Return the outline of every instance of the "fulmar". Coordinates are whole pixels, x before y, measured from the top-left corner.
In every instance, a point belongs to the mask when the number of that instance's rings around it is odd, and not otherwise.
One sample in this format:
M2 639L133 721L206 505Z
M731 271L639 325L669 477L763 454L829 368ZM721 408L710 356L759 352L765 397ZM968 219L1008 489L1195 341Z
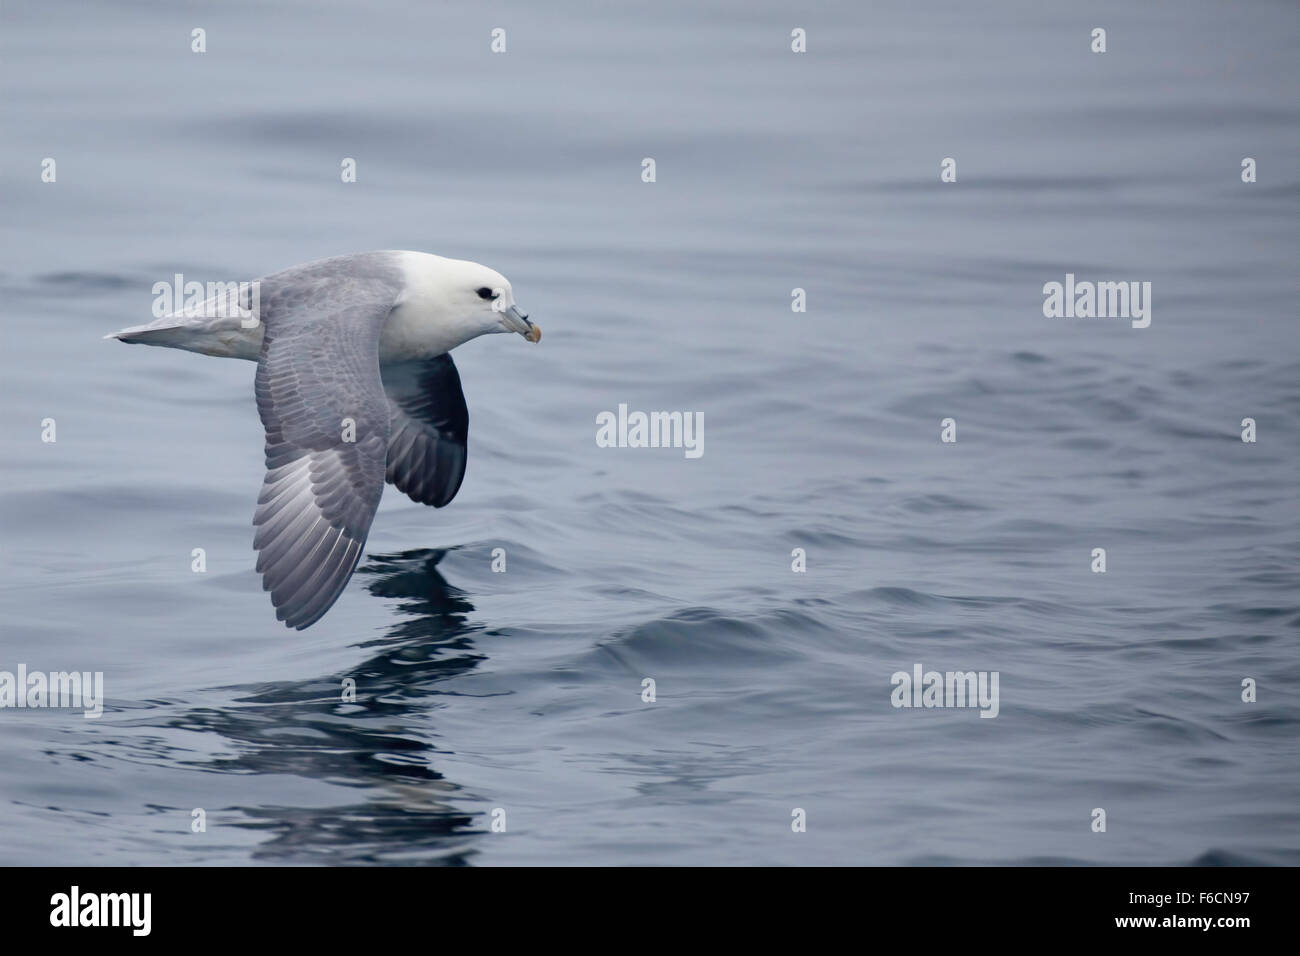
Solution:
M468 412L451 349L486 333L515 332L536 343L541 329L516 307L510 283L499 273L478 263L411 251L378 251L317 260L225 289L144 325L124 329L105 338L256 361L255 397L265 434L266 472L253 519L257 567L281 622L300 631L318 621L338 599L357 565L387 480L416 502L441 508L455 498L467 463Z

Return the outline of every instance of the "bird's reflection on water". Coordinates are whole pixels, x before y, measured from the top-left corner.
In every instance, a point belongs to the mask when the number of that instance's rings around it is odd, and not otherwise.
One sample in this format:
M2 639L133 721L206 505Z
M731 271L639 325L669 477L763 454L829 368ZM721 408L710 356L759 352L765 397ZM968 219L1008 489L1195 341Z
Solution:
M371 557L356 572L373 595L398 600L401 619L381 637L358 645L374 651L371 657L347 671L314 679L235 687L235 707L192 710L182 718L185 728L220 734L239 751L238 756L213 760L205 768L222 772L295 775L357 790L357 801L337 806L262 806L237 808L242 819L236 825L268 831L268 838L255 850L256 859L276 863L467 863L482 825L454 805L460 789L434 769L436 749L427 738L425 717L437 698L440 682L473 669L483 657L473 651L473 635L480 628L467 622L474 606L436 570L445 551L419 550ZM356 700L344 701L344 682L355 681Z

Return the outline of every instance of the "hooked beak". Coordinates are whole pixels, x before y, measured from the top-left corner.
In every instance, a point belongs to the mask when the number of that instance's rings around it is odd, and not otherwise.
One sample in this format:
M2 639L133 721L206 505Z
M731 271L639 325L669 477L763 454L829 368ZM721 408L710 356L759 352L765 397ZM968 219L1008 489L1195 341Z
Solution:
M512 305L502 313L502 324L507 330L519 333L529 341L535 343L539 341L541 336L541 330L539 326L529 321L528 316L518 310L517 306Z

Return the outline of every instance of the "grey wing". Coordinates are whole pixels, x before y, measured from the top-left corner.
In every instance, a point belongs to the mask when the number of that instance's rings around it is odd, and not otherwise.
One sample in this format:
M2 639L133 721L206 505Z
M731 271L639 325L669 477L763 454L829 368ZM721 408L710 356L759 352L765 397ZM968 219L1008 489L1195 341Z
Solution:
M467 463L468 413L458 373L450 354L444 354L430 360L385 365L381 372L390 408L391 430L387 453L386 479L416 502L441 508L453 499L462 483Z
M281 274L262 293L261 316L265 329L255 382L256 403L266 432L266 473L254 517L257 566L280 620L290 627L304 629L319 619L340 596L358 562L383 490L390 415L379 372L378 343L383 324L400 290L400 278L382 268L360 272Z

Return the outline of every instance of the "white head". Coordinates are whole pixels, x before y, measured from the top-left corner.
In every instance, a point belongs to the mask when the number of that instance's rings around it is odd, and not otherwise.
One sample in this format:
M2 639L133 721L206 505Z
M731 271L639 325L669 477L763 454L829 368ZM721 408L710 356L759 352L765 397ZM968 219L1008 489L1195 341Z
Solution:
M439 284L444 291L444 305L449 311L464 316L477 330L476 334L515 332L534 343L540 339L541 331L516 305L510 282L497 271L476 262L430 256L438 261L436 265Z
M406 276L406 291L390 315L381 340L381 361L436 355L450 350L478 336L491 333L516 332L531 342L540 340L541 330L516 306L511 285L499 272L478 263L415 252L402 252L401 256Z

